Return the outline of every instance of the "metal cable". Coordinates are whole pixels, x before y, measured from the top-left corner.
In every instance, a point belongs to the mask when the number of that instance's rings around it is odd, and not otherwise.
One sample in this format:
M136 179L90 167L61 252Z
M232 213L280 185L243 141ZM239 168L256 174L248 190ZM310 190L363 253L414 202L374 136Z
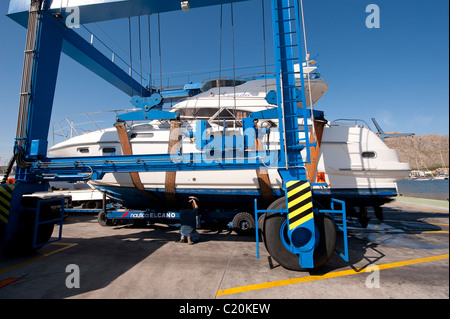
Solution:
M159 50L159 59L160 77L160 92L162 92L162 65L161 42L161 38L160 21L160 15L158 12L158 32Z
M140 94L141 98L143 94L142 79L142 58L141 41L141 29L140 16L138 16L138 25L139 31L138 29L139 45L139 54L140 72L140 82L141 90Z
M131 19L130 17L128 18L129 22L129 41L130 59L130 78L131 96L135 95L134 94L133 87L133 75L132 58L132 41L131 24Z

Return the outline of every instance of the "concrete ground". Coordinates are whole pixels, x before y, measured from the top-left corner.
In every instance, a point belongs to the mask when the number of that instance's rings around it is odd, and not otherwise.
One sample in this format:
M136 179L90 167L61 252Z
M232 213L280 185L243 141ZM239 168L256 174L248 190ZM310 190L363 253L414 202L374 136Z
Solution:
M175 242L179 239L178 229L162 225L154 225L136 229L128 225L103 227L98 224L96 216L85 214L71 214L65 221L62 241L45 246L33 255L19 258L0 257L0 299L37 298L126 299L130 298L147 299L327 299L449 299L449 214L448 203L440 206L426 201L419 203L400 197L396 202L385 205L385 221L379 222L373 214L368 228L363 229L354 221L349 221L349 243L350 261L345 263L336 252L324 267L310 272L295 272L286 270L270 259L262 243L260 243L260 259L256 258L255 236L240 236L226 230L200 230L202 240L192 246ZM342 234L338 232L338 249L342 248Z

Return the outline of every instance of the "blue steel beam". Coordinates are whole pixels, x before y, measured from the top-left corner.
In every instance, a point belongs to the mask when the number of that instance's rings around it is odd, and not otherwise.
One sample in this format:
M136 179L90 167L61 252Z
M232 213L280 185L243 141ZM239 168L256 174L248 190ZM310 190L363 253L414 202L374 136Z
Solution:
M180 154L182 155L172 154L125 155L90 157L83 157L47 158L34 162L30 168L31 173L36 172L43 179L58 179L67 180L77 176L81 179L87 176L92 179L101 179L105 173L130 172L154 172L208 170L206 171L219 170L225 170L260 169L266 167L277 167L279 158L279 151L274 151L267 153L264 151L244 151L239 154L235 154L231 151L216 151L212 156L210 152Z
M298 0L272 0L272 12L274 45L277 85L277 102L279 114L280 148L283 149L280 166L286 166L278 171L283 180L286 197L286 205L288 209L287 220L287 235L289 242L283 243L291 253L298 255L300 268L314 268L314 252L318 242L316 238L316 228L314 219L311 188L307 178L304 164L310 162L308 125L299 128L298 119L303 118L305 124L311 112L306 107L305 98L302 50L301 49L301 33ZM296 85L296 75L300 77L301 83L301 99L303 103L302 113L299 117L297 106L298 96ZM305 161L299 151L305 147L307 156ZM295 71L294 62L299 63L300 72ZM299 137L300 132L304 133L304 138Z
M46 0L46 6L51 14L55 13L61 10L63 19L67 18L66 8L78 7L80 11L80 24L84 24L130 17L174 11L181 11L181 0L69 0ZM17 22L26 27L28 19L28 12L30 5L30 0L10 0L8 16ZM249 0L189 0L188 2L191 9L209 6L247 1Z
M54 95L59 65L63 34L63 29L56 24L52 18L46 15L41 15L39 19L40 21L36 38L36 45L34 55L34 62L32 72L31 84L28 92L21 92L21 94L30 94L30 104L36 107L31 107L28 113L26 137L32 137L33 140L47 140L50 123L50 115L52 111Z
M151 95L146 88L141 88L141 84L136 80L131 78L130 75L118 66L109 58L104 55L93 46L71 29L65 29L64 34L64 39L62 49L61 51L73 59L111 84L130 96L142 91L144 97Z
M301 180L305 179L305 171L302 167L305 162L297 148L299 145L299 134L300 130L298 125L297 104L298 100L296 84L296 75L298 75L303 82L302 60L299 40L296 43L296 36L300 31L294 22L298 21L297 14L297 10L293 10L295 6L296 0L272 0L272 13L275 62L277 86L277 105L280 106L279 113L280 132L280 147L284 147L285 153L282 161L286 166L286 171L280 171L284 180ZM294 64L299 62L300 72L295 72ZM305 136L308 136L307 126L304 126ZM304 90L302 89L302 101L304 102ZM305 114L304 122L307 119ZM302 83L302 88L306 86Z

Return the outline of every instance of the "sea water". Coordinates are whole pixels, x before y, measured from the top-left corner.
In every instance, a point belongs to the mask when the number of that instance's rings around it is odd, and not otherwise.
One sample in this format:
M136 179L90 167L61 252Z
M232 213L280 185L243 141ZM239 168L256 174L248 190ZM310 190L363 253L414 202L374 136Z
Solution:
M398 187L398 191L399 195L410 197L425 198L429 199L444 200L449 200L449 180L416 180L404 179L397 183Z

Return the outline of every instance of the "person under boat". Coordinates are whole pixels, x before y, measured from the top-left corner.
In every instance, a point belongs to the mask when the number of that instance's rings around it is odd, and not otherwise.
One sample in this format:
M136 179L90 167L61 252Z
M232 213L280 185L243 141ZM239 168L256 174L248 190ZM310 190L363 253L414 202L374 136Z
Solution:
M198 202L199 200L195 197L191 196L188 201L185 202L184 208L180 213L180 220L181 224L180 231L181 237L179 242L183 243L187 241L190 246L195 242L199 242L200 236L196 230L197 218L198 209L199 211Z

